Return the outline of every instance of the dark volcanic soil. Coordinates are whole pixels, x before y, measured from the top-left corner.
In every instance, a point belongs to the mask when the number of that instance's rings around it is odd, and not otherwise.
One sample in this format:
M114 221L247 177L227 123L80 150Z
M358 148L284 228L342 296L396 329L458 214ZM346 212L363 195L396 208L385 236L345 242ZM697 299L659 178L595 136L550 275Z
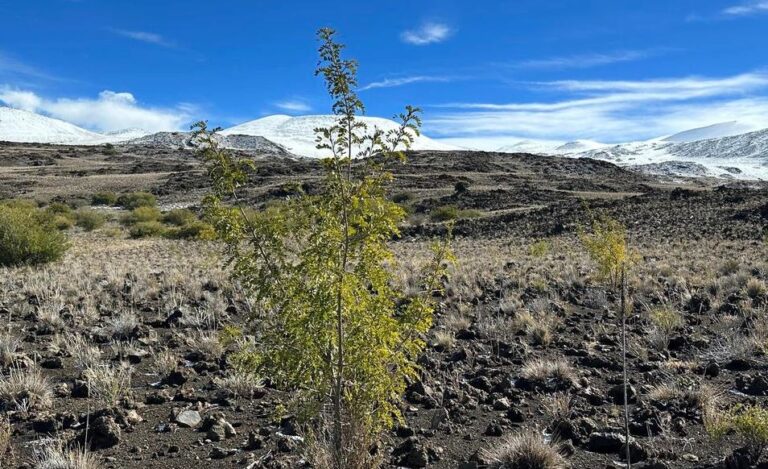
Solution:
M402 403L405 422L386 435L383 459L391 467L482 468L489 462L482 451L499 447L508 436L527 431L559 439L568 463L575 468L618 467L621 456L621 352L616 297L602 285L575 234L592 213L606 213L625 223L642 260L630 275L632 315L629 322L632 452L638 468L715 468L744 442L733 434L716 443L703 431L705 405L723 409L736 402L765 405L768 392L768 289L768 257L763 239L768 218L768 190L765 186L702 180L668 181L634 173L602 161L476 152L416 152L406 163L393 165L393 197L399 197L412 215L392 247L407 263L425 257L429 241L447 230L430 216L444 205L478 212L457 221L453 229L458 260L421 359L422 379L410 385ZM236 396L219 381L232 371L227 358L237 347L211 353L189 339L227 325L245 325L251 316L246 296L226 279L215 244L158 240L117 239L98 233L73 233L74 250L60 264L44 269L0 269L0 318L6 330L21 341L12 360L33 367L35 361L56 388L52 408L23 411L7 402L2 405L13 427L14 467L24 467L36 441L49 435L76 442L87 424L119 435L115 441L91 443L93 453L109 468L263 467L278 468L304 467L292 417L278 414L291 395L267 386L250 399ZM195 206L207 189L204 169L192 152L145 147L106 149L0 143L0 196L85 203L95 191L148 190L158 195L162 207ZM81 337L101 351L103 364L128 359L133 369L129 395L111 415L92 397L85 397L71 344L56 344L67 337ZM258 155L247 196L256 206L294 194L298 187L310 192L323 182L319 162ZM653 313L668 309L680 320L660 348ZM536 380L527 374L533 363L559 363L566 372ZM176 357L178 371L170 377L159 372L158 357L162 350ZM126 336L114 335L114 324L130 312L138 321ZM195 429L179 423L181 409L199 413L203 420ZM544 242L546 249L537 253L531 246Z

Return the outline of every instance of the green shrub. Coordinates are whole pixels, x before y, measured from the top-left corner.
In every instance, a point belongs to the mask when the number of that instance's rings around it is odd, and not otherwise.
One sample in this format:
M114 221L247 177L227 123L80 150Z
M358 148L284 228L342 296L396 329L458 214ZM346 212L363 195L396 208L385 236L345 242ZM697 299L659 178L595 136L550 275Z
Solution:
M134 192L120 195L117 200L117 204L128 210L132 210L141 207L155 207L157 202L155 196L146 192Z
M91 200L91 205L101 205L112 206L116 205L118 200L118 196L113 192L99 192L92 195Z
M216 238L216 232L212 226L202 221L195 221L193 222L182 226L170 228L165 231L164 236L171 239L182 239L205 240L212 240Z
M415 196L409 192L400 192L392 195L392 201L398 204L406 204L414 200Z
M106 221L105 215L95 210L85 208L81 208L75 212L76 225L82 228L86 231L92 231L103 226Z
M431 220L437 222L444 222L464 218L475 218L480 216L480 211L468 209L466 210L461 210L453 205L444 205L433 210L430 216Z
M446 205L434 209L430 215L431 219L436 222L442 222L447 221L454 220L458 218L459 211L457 207L452 205Z
M53 215L62 215L74 218L74 212L72 208L68 205L64 203L60 202L52 202L46 209L47 212Z
M552 244L549 240L542 239L531 244L529 248L529 252L531 256L539 258L543 257L549 253L552 249Z
M68 230L74 226L74 222L73 218L61 215L52 215L51 218L52 224L57 230L62 231Z
M133 225L129 231L129 236L132 238L142 238L160 236L165 235L166 229L164 225L157 221L142 221L144 222L139 222Z
M54 224L54 216L36 208L8 205L0 205L0 266L34 265L54 261L60 259L67 249L68 245L66 236L59 231Z
M197 221L197 217L195 213L188 209L173 209L163 215L163 222L170 225L178 226L182 226L187 225L193 223Z
M129 213L124 215L121 219L121 223L128 226L144 222L159 221L162 215L159 209L152 207L139 207L134 209Z

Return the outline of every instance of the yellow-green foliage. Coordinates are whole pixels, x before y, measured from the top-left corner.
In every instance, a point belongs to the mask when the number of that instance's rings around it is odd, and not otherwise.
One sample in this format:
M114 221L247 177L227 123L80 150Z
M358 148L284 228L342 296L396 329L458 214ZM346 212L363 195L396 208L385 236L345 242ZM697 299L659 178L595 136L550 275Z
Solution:
M117 204L128 210L132 210L139 207L154 207L157 201L155 196L146 192L134 192L120 195L117 200Z
M144 221L133 224L129 231L129 236L132 238L140 238L161 236L165 234L166 228L164 225L157 221Z
M579 236L590 256L597 265L600 276L610 281L612 286L618 286L622 269L628 267L638 259L637 255L628 248L626 228L618 221L610 217L603 215L592 220L591 234L580 230Z
M480 212L476 210L466 209L462 210L453 205L447 205L438 207L431 212L430 217L434 222L442 222L455 220L465 218L476 218L480 216Z
M76 211L75 214L76 225L82 228L86 231L92 231L101 227L106 222L106 218L104 214L92 209L82 208Z
M60 259L68 248L67 237L57 229L54 223L54 215L30 206L9 204L11 205L0 205L0 266L11 266L27 264L31 265L49 262Z
M706 414L705 425L707 431L713 438L721 438L729 432L733 431L744 439L746 443L754 462L757 462L768 444L768 409L757 405L742 406L738 405L729 410L721 413L711 410Z
M531 256L539 258L546 256L552 249L552 243L548 240L539 240L532 244L529 249L529 252Z
M206 241L216 239L216 233L213 227L209 224L198 220L194 220L181 226L178 226L167 228L163 234L166 237L172 239L181 239Z
M663 332L669 334L679 327L683 325L682 315L674 309L668 308L655 308L650 313L650 318L653 325Z
M324 159L325 181L322 192L315 195L301 194L258 212L248 210L239 203L238 188L247 181L248 161L234 159L226 150L220 149L203 122L197 124L197 134L204 142L201 152L215 191L204 199L207 213L221 239L226 243L234 275L249 290L255 303L270 315L260 321L259 342L253 345L259 357L257 373L283 388L296 391L301 416L310 422L329 406L332 410L335 467L349 467L350 450L343 444L343 428L350 422L362 422L361 433L375 438L399 417L399 399L408 380L417 378L416 360L425 345L422 338L432 325L435 294L440 290L450 252L444 243L436 243L434 260L426 265L418 294L406 295L394 280L391 267L397 262L388 245L406 215L402 208L385 196L392 176L371 158L353 172L349 141L363 142L362 157L379 153L393 160L403 156L396 147L409 147L418 131L418 110L408 106L398 130L368 133L354 117L363 107L354 92L356 64L340 59L341 45L334 43L332 30L321 30L323 66L317 72L325 78L329 92L336 102L332 110L339 116L338 126L318 130L318 148L326 150L331 158Z
M125 225L133 225L138 223L151 222L155 222L159 220L161 216L160 210L155 207L145 206L147 207L137 207L121 218L121 222Z
M171 225L177 226L181 226L185 225L190 224L198 220L198 219L195 213L188 209L174 209L165 213L162 218L164 223Z
M91 200L91 205L103 205L112 206L117 203L118 197L114 192L99 192L92 195Z

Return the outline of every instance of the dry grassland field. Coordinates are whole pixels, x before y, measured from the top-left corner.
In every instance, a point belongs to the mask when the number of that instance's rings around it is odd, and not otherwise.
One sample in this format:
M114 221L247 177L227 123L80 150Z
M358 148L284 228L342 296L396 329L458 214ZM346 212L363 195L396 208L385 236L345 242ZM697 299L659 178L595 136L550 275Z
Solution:
M389 244L395 253L394 282L406 291L418 287L416 279L434 241L444 239L450 222L456 262L448 269L417 372L396 404L404 416L374 449L385 467L486 468L621 468L625 452L620 294L607 286L579 235L594 214L609 215L626 227L628 244L638 256L627 272L627 346L629 446L634 468L746 468L746 450L768 443L768 422L744 422L715 436L718 420L737 406L765 405L768 394L768 254L765 240L768 217L768 189L763 183L647 176L602 161L513 154L425 151L409 153L407 163L387 163L394 176L388 197L407 209L408 217ZM231 277L223 244L205 236L200 202L211 186L197 153L168 146L117 145L88 147L1 143L0 148L0 197L33 204L51 212L71 245L60 260L44 265L0 267L0 467L66 468L307 467L307 439L292 408L292 391L275 385L271 377L244 371L233 364L232 355L260 339L265 316L245 287ZM323 182L318 160L240 152L256 161L243 198L258 211L302 192L317 192ZM157 206L131 210L106 197L144 191L155 196ZM498 455L523 448L540 458L538 465L500 465Z

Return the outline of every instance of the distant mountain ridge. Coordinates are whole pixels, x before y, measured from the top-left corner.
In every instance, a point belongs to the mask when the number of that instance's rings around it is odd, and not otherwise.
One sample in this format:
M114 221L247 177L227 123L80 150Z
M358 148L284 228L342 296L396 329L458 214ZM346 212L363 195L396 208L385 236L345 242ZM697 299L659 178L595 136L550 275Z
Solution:
M672 135L649 140L615 144L606 144L590 140L579 140L568 142L525 140L498 148L498 152L556 155L570 157L586 157L608 161L640 171L671 176L710 176L714 177L768 180L768 129L755 129L736 120L683 131ZM26 111L0 106L0 141L81 145L96 145L111 144L172 146L178 148L195 148L190 132L160 132L151 134L140 129L131 129L107 133L93 132L63 121ZM331 115L315 115L301 116L273 115L228 128L220 132L217 137L222 146L234 149L278 155L310 157L330 156L328 150L317 150L314 130L319 127L331 127L339 117ZM421 135L414 140L412 150L431 150L460 151L466 149ZM362 116L357 118L370 128L377 127L385 132L397 128L398 124L390 119Z

